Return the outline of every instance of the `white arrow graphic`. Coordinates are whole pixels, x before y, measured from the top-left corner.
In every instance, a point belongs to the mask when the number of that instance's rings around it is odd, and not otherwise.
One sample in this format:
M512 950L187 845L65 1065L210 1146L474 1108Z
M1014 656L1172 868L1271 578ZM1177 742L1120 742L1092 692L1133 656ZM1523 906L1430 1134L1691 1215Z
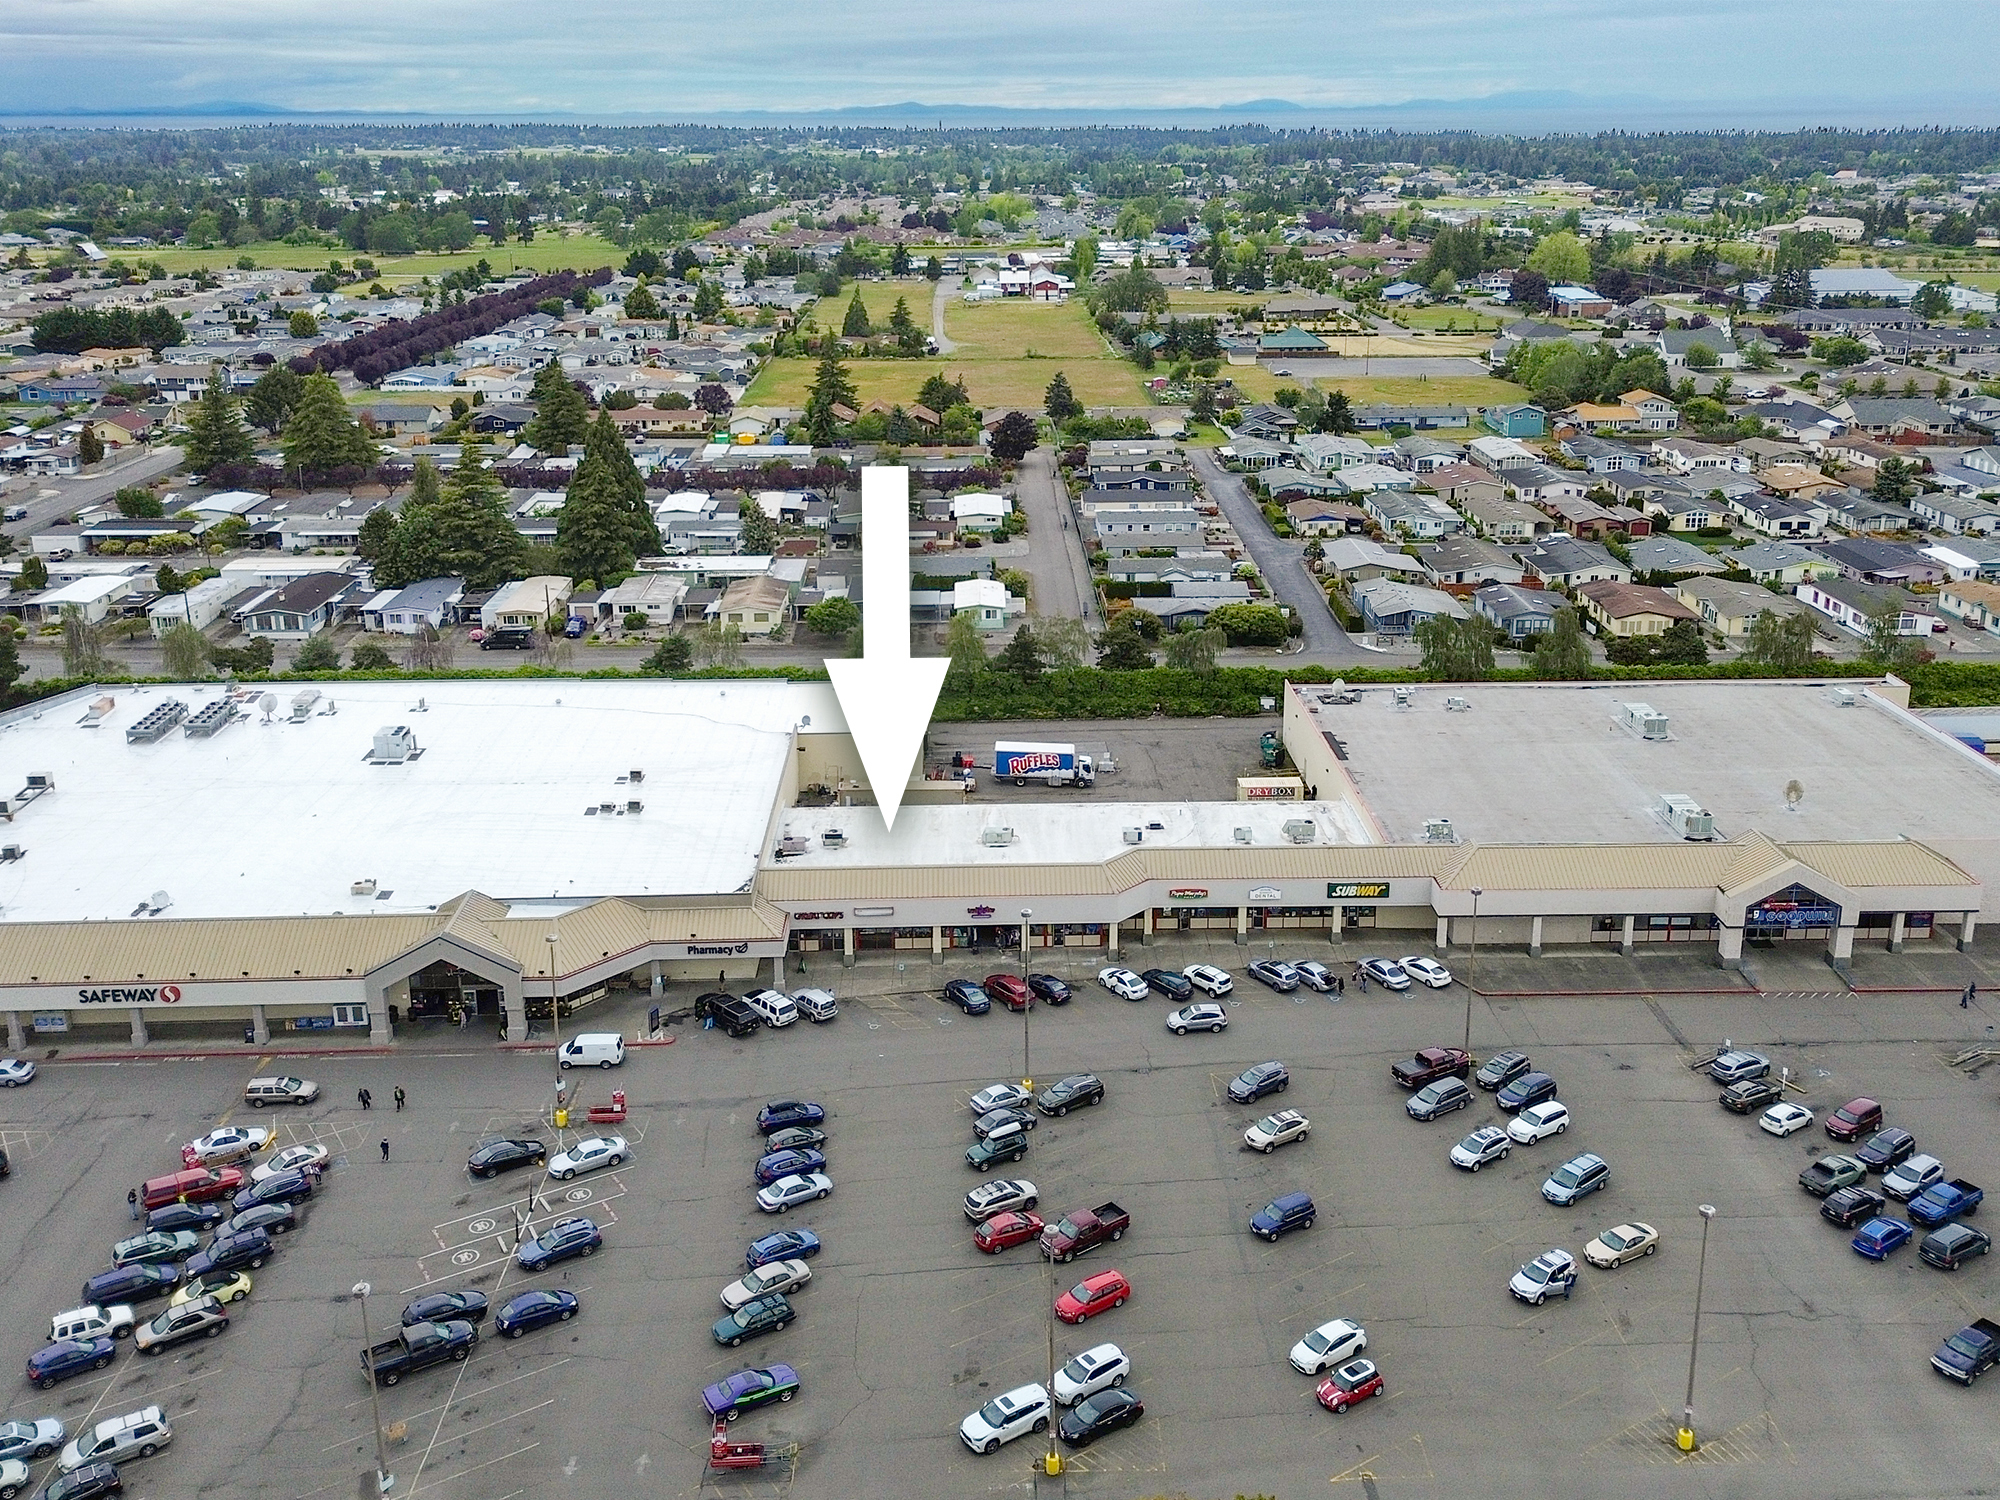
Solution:
M906 468L869 466L862 472L862 557L864 652L862 659L827 659L826 666L886 825L892 829L949 664L945 658L911 658L909 646L910 587L908 506L909 474Z

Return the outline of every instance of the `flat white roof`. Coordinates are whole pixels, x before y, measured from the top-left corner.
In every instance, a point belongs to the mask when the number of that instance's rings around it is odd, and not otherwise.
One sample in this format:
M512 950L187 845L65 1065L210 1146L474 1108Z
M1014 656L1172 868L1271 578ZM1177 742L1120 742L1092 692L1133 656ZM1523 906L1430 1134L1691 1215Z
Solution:
M169 893L171 918L419 911L472 889L504 901L727 893L745 889L755 873L797 722L810 714L814 733L845 729L827 685L745 681L685 683L589 682L573 680L326 683L309 719L289 723L291 699L305 684L271 683L278 707L267 725L254 687L242 701L249 714L207 738L187 738L178 727L153 744L128 744L124 731L157 704L176 697L194 714L219 699L219 684L95 689L34 705L0 720L0 782L10 796L33 774L52 776L56 789L19 813L3 834L27 852L0 867L0 921L126 919L157 889ZM403 766L367 763L377 728L408 725L424 754ZM79 728L84 704L108 691L117 704L100 728ZM641 815L585 815L586 805L644 803ZM382 898L352 896L353 881L375 879ZM637 767L646 774L638 786L619 780Z
M1125 853L1124 829L1142 829L1144 848L1237 847L1233 830L1250 826L1255 848L1288 846L1282 824L1295 819L1311 819L1317 827L1316 843L1362 845L1376 842L1356 808L1346 802L1179 802L1145 803L1098 801L1090 790L1044 802L964 805L905 803L891 832L885 831L875 807L787 808L778 832L811 840L811 853L781 862L785 868L981 865L1098 864ZM981 840L985 828L1012 828L1014 842L991 847ZM846 847L828 849L819 836L831 828L847 835ZM780 864L767 850L767 867Z

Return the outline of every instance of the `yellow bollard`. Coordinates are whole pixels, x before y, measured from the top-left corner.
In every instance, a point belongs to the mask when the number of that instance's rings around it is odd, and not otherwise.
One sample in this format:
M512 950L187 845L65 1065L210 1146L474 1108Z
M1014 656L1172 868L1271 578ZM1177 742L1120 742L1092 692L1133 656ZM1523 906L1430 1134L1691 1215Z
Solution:
M1690 1427L1682 1427L1677 1430L1677 1444L1681 1452L1690 1452L1695 1451L1697 1445L1695 1431Z
M570 1113L566 1107L559 1107L554 1111L553 1122L555 1129L562 1129L567 1127Z
M1050 1476L1057 1476L1063 1474L1065 1467L1065 1462L1060 1453L1052 1450L1044 1457L1043 1464L1045 1473Z

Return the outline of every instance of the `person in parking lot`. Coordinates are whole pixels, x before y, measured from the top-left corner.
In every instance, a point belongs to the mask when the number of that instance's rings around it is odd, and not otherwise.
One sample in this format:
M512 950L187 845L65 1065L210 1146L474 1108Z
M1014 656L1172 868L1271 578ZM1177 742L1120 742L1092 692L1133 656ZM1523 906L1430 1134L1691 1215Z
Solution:
M385 1162L389 1159L390 1149L390 1141L385 1138L380 1141L381 1160Z
M405 1090L398 1084L394 1089L393 1094L396 1112L401 1112L405 1105L406 1099Z
M140 1217L138 1205L138 1194L136 1189L130 1189L127 1196L128 1206L132 1220L137 1221Z
M369 1090L364 1087L358 1090L357 1097L361 1108L365 1111L372 1108L372 1097Z

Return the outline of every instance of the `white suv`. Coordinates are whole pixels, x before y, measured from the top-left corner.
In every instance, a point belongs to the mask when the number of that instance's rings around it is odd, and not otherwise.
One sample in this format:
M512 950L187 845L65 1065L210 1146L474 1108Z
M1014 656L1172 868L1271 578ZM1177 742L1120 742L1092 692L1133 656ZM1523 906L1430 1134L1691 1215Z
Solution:
M1233 979L1228 973L1214 966L1197 963L1183 969L1182 974L1190 983L1212 997L1227 995L1233 991Z
M102 1462L123 1463L136 1458L148 1457L172 1441L172 1430L160 1406L154 1405L124 1416L99 1422L91 1432L69 1441L55 1464L59 1472L67 1474L89 1463Z
M961 1440L975 1453L991 1454L1004 1443L1029 1432L1044 1432L1050 1423L1051 1403L1047 1390L1041 1384L1030 1384L998 1396L964 1419L960 1429Z
M799 1018L799 1008L791 998L775 990L759 989L742 997L766 1026L774 1029L794 1024Z
M98 1306L93 1304L59 1313L52 1318L50 1342L72 1341L87 1342L99 1337L123 1338L132 1335L136 1326L135 1313L129 1305Z

